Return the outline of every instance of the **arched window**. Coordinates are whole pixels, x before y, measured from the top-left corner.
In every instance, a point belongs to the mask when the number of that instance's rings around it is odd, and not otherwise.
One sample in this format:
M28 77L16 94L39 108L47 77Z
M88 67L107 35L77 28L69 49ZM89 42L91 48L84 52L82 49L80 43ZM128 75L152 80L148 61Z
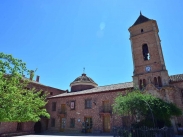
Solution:
M156 77L154 77L154 82L155 86L158 86L158 82Z
M162 77L158 76L158 83L159 87L162 87L162 83L161 78Z
M143 84L144 88L146 85L146 81L147 80L143 79Z
M144 44L142 47L142 49L144 61L147 60L151 59L150 58L149 52L147 44Z
M139 88L142 89L142 80L140 80L139 83Z

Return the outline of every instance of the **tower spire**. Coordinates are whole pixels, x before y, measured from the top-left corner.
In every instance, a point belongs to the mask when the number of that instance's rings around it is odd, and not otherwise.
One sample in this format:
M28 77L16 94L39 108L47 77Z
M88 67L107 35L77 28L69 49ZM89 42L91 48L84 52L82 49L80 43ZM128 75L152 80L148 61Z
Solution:
M140 11L140 15L142 15L141 10Z

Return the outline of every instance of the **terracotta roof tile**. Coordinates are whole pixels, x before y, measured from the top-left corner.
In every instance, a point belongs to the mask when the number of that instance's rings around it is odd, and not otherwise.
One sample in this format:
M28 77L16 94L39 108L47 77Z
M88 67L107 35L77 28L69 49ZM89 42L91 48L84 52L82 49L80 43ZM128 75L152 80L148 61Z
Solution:
M128 82L124 83L114 84L111 85L101 86L94 88L86 90L76 92L72 92L60 94L55 96L49 97L50 98L55 98L59 97L72 96L77 95L88 94L101 92L110 91L124 89L128 88L132 88L133 86L133 82Z
M170 82L174 82L183 81L183 74L176 74L178 75L173 75L169 76Z

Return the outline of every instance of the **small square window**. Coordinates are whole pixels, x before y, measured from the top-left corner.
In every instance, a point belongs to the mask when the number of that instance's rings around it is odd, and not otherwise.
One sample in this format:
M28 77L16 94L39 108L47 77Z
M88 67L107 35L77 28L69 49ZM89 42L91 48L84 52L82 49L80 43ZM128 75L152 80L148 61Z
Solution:
M53 92L50 92L50 95L53 95Z
M75 118L71 118L70 121L70 128L75 128Z
M55 119L53 118L51 118L51 127L55 127Z
M85 102L85 109L89 109L92 108L92 100L90 99L86 99Z
M71 101L70 104L70 106L71 110L75 110L75 101Z
M56 111L56 102L52 102L52 111Z

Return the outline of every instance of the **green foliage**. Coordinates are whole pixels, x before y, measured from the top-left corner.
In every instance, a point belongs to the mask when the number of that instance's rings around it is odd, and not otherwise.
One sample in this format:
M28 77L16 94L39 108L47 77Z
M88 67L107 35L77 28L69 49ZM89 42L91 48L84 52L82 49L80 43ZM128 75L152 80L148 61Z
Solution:
M169 125L170 121L170 118L173 116L178 116L182 115L182 111L174 104L170 102L166 102L159 98L157 98L147 93L143 93L140 91L136 89L131 92L129 91L126 96L119 95L116 97L115 102L113 105L113 108L114 112L120 115L128 115L135 116L133 117L139 116L141 121L148 119L151 119L152 121L152 116L151 112L152 112L155 119L157 120L161 120L165 121L165 124Z
M23 74L31 72L26 68L26 64L21 61L23 60L16 59L11 56L13 55L7 55L3 53L0 53L0 105L0 122L16 121L20 122L33 121L38 121L40 118L40 116L50 117L45 108L46 103L46 95L41 95L42 91L38 91L34 88L31 89L27 88L28 85L30 81L22 77Z

